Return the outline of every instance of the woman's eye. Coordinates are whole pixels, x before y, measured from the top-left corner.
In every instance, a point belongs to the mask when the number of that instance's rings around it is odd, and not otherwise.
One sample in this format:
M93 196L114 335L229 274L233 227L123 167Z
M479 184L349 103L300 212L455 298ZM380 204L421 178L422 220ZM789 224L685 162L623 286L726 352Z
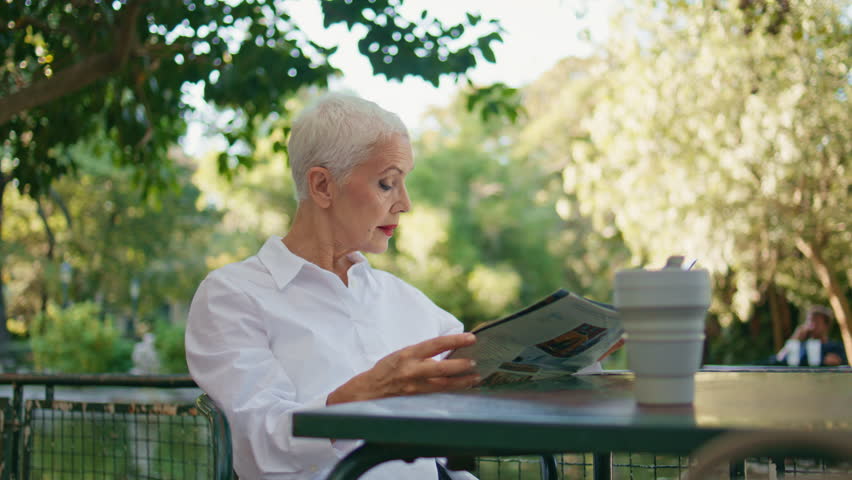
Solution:
M379 184L380 188L384 189L382 190L388 191L392 189L392 186L388 184L383 181L380 181Z

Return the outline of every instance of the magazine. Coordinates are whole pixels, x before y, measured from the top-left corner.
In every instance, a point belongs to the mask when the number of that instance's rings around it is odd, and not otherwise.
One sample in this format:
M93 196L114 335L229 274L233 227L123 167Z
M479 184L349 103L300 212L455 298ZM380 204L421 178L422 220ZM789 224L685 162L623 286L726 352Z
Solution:
M470 331L478 337L474 345L458 349L450 353L447 358L470 358L477 362L476 369L483 379L479 385L490 386L539 380L574 373L593 364L622 338L623 330L620 319L614 307L582 297L560 289L542 300L512 315L479 326Z

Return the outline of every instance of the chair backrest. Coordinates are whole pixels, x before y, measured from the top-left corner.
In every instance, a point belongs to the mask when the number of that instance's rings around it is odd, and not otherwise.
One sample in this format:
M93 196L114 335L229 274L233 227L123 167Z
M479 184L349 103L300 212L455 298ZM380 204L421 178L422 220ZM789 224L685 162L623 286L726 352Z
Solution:
M233 463L230 428L227 419L224 414L207 394L203 394L196 399L196 404L199 410L207 419L210 425L213 443L214 457L214 478L217 480L236 480L237 478L233 470Z
M803 455L827 458L852 460L852 434L844 432L807 432L779 431L770 433L736 432L722 434L707 443L692 455L692 459L695 463L687 472L685 480L699 480L716 478L716 470L722 465L727 466L729 462L742 460L749 457L764 456L798 456Z

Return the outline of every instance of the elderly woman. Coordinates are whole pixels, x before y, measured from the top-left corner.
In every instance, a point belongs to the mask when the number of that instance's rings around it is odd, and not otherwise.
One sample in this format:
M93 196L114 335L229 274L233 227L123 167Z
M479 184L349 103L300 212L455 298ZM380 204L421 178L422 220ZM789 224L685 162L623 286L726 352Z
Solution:
M444 352L474 343L474 335L462 333L462 324L416 289L388 272L373 269L361 252L384 253L402 215L412 207L404 181L415 165L407 131L398 117L375 104L353 96L329 94L304 111L294 123L289 145L290 162L300 203L290 230L284 237L271 236L254 256L211 272L200 285L192 301L186 333L186 356L192 376L224 411L232 429L235 470L242 479L305 479L321 477L343 456L357 446L357 442L299 438L292 436L292 413L297 410L360 400L465 388L479 381L467 359L441 360ZM364 479L436 479L447 474L434 460L419 460L413 463L390 462L371 470Z

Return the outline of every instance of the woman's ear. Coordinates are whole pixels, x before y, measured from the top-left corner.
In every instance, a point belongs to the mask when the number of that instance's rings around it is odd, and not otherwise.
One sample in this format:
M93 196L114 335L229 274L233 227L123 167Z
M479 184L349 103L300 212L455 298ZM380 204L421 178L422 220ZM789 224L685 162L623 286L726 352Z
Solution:
M308 170L307 175L309 194L315 204L321 208L328 208L331 204L334 194L334 190L335 184L330 172L326 167L315 166Z

